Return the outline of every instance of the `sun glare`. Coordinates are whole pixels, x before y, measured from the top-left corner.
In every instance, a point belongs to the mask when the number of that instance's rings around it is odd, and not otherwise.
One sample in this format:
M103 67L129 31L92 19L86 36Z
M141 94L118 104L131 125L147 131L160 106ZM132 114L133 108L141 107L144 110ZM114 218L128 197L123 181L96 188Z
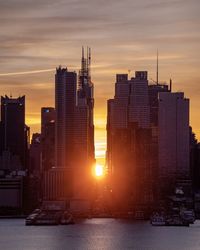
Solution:
M103 176L103 166L97 163L95 167L95 175L96 177L100 177Z

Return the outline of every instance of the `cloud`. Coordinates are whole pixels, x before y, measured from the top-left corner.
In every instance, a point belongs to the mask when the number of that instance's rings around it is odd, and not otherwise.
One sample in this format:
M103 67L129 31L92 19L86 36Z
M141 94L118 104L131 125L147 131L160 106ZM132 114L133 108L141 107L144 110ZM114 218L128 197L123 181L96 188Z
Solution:
M106 100L113 96L116 73L127 73L128 69L135 70L145 69L149 71L149 76L154 79L155 69L155 55L158 47L160 54L160 78L166 80L172 76L176 82L174 88L186 91L190 98L194 100L195 105L192 110L192 122L197 130L200 124L195 117L197 108L200 104L197 95L199 88L199 73L200 62L198 54L200 50L200 18L199 14L200 2L196 0L145 0L141 1L137 0L48 0L8 0L0 2L0 93L26 94L27 112L34 111L39 114L41 106L54 104L54 70L59 64L68 66L70 70L78 70L80 63L81 45L88 45L92 47L92 76L95 86L95 113L102 118L97 120L99 128L105 127L106 120ZM39 69L52 70L46 72ZM36 124L33 129L37 129Z
M18 72L4 73L0 73L0 77L3 76L9 76L22 75L33 74L37 74L45 72L50 72L55 71L55 68L51 68L53 69L48 69L36 70L30 71Z

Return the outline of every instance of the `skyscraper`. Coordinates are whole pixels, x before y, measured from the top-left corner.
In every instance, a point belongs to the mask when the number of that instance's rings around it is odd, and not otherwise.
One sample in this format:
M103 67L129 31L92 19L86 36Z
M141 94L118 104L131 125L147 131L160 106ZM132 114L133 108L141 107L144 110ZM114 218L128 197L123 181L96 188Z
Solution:
M41 110L41 134L44 134L44 132L46 124L49 124L47 123L51 122L55 121L55 108L51 107L42 107Z
M69 72L67 68L61 68L61 66L56 69L55 82L55 168L46 173L44 179L47 184L44 189L45 193L44 196L55 200L55 192L54 194L50 192L51 188L49 185L53 182L56 187L54 187L62 197L56 197L59 199L63 199L64 195L68 201L75 198L80 199L87 199L91 190L90 181L92 164L94 164L94 134L93 111L94 104L93 91L93 84L91 81L90 67L91 61L91 53L88 47L87 54L87 58L85 58L83 49L82 54L81 69L79 73L78 84L78 89L77 86L77 76L76 72ZM62 174L63 178L59 179Z
M158 111L159 101L158 97L160 92L171 92L171 79L170 82L170 89L167 84L152 84L148 86L149 99L150 109L150 123L152 127L157 127L158 125Z
M118 204L116 205L124 209L134 209L145 206L150 204L152 200L151 173L152 168L150 159L151 153L150 146L151 140L150 117L150 111L148 91L148 86L147 71L137 71L134 78L133 76L129 81L127 74L120 74L116 76L115 93L115 98L108 101L107 132L107 156L108 170L111 181L112 190Z
M92 168L95 162L94 149L94 130L93 111L94 105L93 88L93 84L91 80L91 52L90 48L87 48L87 54L85 58L84 52L84 48L82 48L82 52L81 69L79 72L78 86L77 97L77 103L75 117L74 147L76 156L75 165L75 173L74 184L75 194L77 198L86 198L90 197L91 192L92 188L91 178Z
M42 107L41 110L41 158L42 162L41 163L41 167L42 171L47 170L55 166L55 108L51 107Z
M144 128L149 128L150 126L150 108L149 104L148 87L148 78L147 80L148 75L147 71L136 71L135 73L135 77L130 79L130 84L131 90L130 95L129 116L129 121L132 122L137 122L139 127Z
M2 143L3 141L2 146L0 154L2 155L2 153L6 151L12 154L13 156L18 157L19 160L21 165L21 169L25 170L27 168L28 158L28 147L29 133L29 129L25 124L25 96L14 98L6 96L4 98L2 95L1 100L1 123Z
M67 68L61 68L61 66L56 69L55 82L55 104L56 114L55 145L55 153L56 167L71 168L73 164L73 154L74 154L73 150L74 126L75 126L74 121L76 102L77 75L75 72L69 72Z
M88 123L84 129L84 126L77 129L78 133L85 134L85 139L87 133L87 141L85 141L87 144L86 148L87 146L88 153L87 151L88 164L93 164L94 162L95 155L94 154L94 120L93 116L94 110L93 112L94 106L94 87L91 78L91 49L87 47L87 57L85 57L84 52L84 48L82 48L82 52L81 69L79 72L78 90L77 95L78 93L78 102L77 104L78 120L80 116L80 121L78 122L77 120L76 124L79 125L81 121L86 120L84 121ZM77 138L81 138L81 137L77 135ZM83 120L83 116L85 117ZM81 109L81 114L80 112ZM82 112L82 117L81 115Z
M185 98L183 93L176 93L164 92L159 94L159 114L158 112L159 135L158 140L159 144L159 173L160 177L171 179L180 178L188 178L190 174L189 163L189 134L190 136L189 127L189 99Z

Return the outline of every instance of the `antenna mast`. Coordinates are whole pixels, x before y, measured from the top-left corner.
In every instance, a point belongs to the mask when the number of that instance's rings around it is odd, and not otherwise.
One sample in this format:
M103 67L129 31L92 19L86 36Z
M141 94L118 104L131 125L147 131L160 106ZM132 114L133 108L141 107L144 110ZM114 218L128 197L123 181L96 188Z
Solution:
M156 73L157 71L156 76L156 82L158 86L159 82L158 83L159 79L158 76L159 78L158 72L159 68L158 67L158 48L157 51L157 69Z

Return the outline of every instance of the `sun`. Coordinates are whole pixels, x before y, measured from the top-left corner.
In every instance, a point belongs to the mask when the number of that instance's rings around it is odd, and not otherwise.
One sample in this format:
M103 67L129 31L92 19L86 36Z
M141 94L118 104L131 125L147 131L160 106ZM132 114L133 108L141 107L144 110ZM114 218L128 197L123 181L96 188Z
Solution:
M102 177L104 173L104 171L103 166L98 163L96 163L95 168L95 176L98 177Z

